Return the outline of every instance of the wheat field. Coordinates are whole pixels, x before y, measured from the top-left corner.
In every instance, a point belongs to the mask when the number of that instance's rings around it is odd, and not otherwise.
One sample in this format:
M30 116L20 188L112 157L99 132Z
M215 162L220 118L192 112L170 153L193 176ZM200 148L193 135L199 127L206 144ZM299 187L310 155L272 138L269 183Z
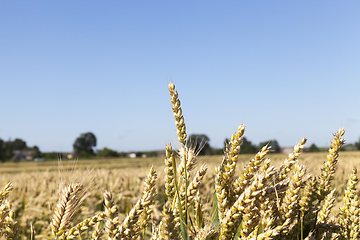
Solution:
M357 167L360 162L360 152L339 152L344 143L345 129L334 130L334 134L329 133L329 151L320 153L301 153L308 139L300 139L295 145L293 151L287 154L272 154L270 147L264 146L256 155L240 154L242 139L245 133L245 127L242 123L231 137L223 156L197 156L195 150L187 145L186 127L177 92L173 83L168 84L178 137L181 149L173 149L171 145L165 145L166 156L159 158L116 159L46 162L1 163L0 174L0 225L0 239L221 239L359 239L359 220L360 212L357 185Z

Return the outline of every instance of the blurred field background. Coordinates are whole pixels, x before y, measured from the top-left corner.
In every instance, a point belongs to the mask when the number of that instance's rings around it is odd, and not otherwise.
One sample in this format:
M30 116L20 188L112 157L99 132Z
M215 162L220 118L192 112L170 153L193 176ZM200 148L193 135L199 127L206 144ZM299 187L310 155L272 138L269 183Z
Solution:
M6 163L0 164L0 185L4 187L9 181L13 182L14 188L9 199L14 209L19 228L23 236L29 236L32 228L35 232L35 239L51 239L50 223L54 208L58 199L59 190L63 184L80 181L90 183L85 200L75 215L73 222L76 223L103 210L103 193L105 189L113 192L115 204L119 207L123 219L141 194L142 182L152 165L158 173L158 194L155 206L154 223L160 215L161 207L165 201L164 178L164 156L155 158L124 158L89 160L68 160L59 162L55 161ZM214 189L214 168L221 163L222 156L198 156L198 168L204 162L208 164L209 170L201 187L202 196L205 212L210 217L212 200ZM333 185L337 186L338 197L340 201L348 176L353 166L360 166L360 151L345 151L340 153L340 157ZM326 151L317 153L303 153L298 160L300 164L306 165L308 173L318 175L321 167L326 158ZM237 168L237 175L252 157L252 154L240 154L240 158ZM269 154L275 167L279 167L288 154ZM339 206L335 206L333 211L337 211ZM150 235L151 228L148 229Z

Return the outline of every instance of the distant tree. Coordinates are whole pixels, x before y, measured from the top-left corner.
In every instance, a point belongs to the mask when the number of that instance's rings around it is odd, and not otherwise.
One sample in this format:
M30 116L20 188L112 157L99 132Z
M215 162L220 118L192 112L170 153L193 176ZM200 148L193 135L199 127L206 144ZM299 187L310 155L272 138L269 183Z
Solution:
M224 153L224 149L222 148L211 148L211 155L223 155Z
M154 151L144 151L139 153L141 153L141 156L152 157L157 157L158 156L156 152Z
M257 150L261 150L262 147L268 144L271 148L271 152L276 153L280 153L280 147L277 141L278 140L268 140L270 141L260 143L258 146Z
M32 147L34 148L28 148L34 151L33 155L31 156L34 158L38 158L42 157L42 154L37 146Z
M203 134L193 134L189 136L187 142L188 147L195 147L195 152L199 152L199 155L210 155L211 153L211 148L209 144L210 139L205 135Z
M95 147L97 143L97 140L94 134L90 132L86 133L84 133L80 135L81 136L77 138L73 145L74 150L77 156L93 156L94 154L93 146L94 147Z
M341 151L354 151L358 150L356 145L351 143L346 143L348 144L343 145L340 150Z
M224 141L224 145L223 150L225 152L227 148L229 143L230 143L230 141L227 137Z
M15 139L12 143L12 150L23 150L27 147L26 142L20 139Z
M359 137L359 142L356 142L355 145L357 150L360 150L360 139Z
M5 141L7 142L3 142L3 147L5 160L6 160L10 159L13 155L13 142L11 141Z
M12 158L15 150L23 150L27 148L26 142L18 138L13 141L5 141L7 142L2 141L1 145L2 145L1 149L0 158L4 159L4 161Z
M0 161L5 161L11 159L14 155L14 151L18 150L22 151L23 150L33 150L34 152L33 157L40 157L41 155L41 153L38 147L36 146L32 147L28 147L26 143L26 142L21 139L18 138L13 141L10 140L5 142L4 141L0 139Z
M4 141L1 139L0 140L0 161L3 162L6 160L5 145Z
M318 147L313 143L313 145L312 143L308 150L308 152L319 152L320 151Z
M249 142L244 136L242 139L242 142L240 150L240 154L243 154L256 153L257 149L257 146L252 144L250 140ZM227 137L224 141L224 150L225 152L226 148L230 143L230 141Z
M251 141L249 141L244 137L243 137L241 146L240 153L245 153L243 154L252 153L256 153L256 146L251 143Z
M99 157L119 157L119 153L118 152L105 147L104 148L104 149L97 152L96 155Z
M240 154L244 153L245 154L252 153L256 153L257 147L254 145L244 137L242 138L242 142L240 150ZM230 144L230 140L226 138L224 142L224 152L226 148Z
M56 160L54 159L59 159L61 158L60 153L56 152L44 152L41 154L43 158L45 158L47 160L51 159Z

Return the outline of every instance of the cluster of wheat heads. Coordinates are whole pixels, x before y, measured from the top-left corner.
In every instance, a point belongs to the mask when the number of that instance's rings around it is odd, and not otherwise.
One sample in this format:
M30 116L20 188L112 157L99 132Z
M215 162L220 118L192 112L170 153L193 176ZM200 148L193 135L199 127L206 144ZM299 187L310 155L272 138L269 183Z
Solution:
M305 138L300 141L278 169L271 165L269 155L271 148L265 145L239 173L235 174L245 128L242 124L238 127L238 131L233 134L224 154L221 164L215 168L215 180L213 192L207 193L200 186L208 169L204 163L194 174L197 157L194 147L187 142L186 128L178 94L173 83L168 84L180 148L175 152L170 144L166 146L165 170L165 190L166 199L159 218L154 217L157 174L152 167L143 182L143 193L124 219L120 218L119 207L113 199L113 193L107 190L103 192L103 209L92 216L76 224L73 223L75 213L89 189L84 183L74 182L63 187L51 218L50 223L53 239L81 239L86 231L89 239L217 239L221 240L246 239L359 239L359 201L356 188L357 180L357 169L352 169L342 200L342 204L336 216L330 216L336 198L335 189L332 183L340 148L344 143L344 129L340 129L334 135L329 152L318 176L307 173L306 168L297 160L306 143ZM11 182L0 191L0 236L10 239L37 239L35 231L31 231L31 236L22 237L18 235L16 216L8 198L13 187ZM212 208L209 212L205 206L203 195L213 195Z

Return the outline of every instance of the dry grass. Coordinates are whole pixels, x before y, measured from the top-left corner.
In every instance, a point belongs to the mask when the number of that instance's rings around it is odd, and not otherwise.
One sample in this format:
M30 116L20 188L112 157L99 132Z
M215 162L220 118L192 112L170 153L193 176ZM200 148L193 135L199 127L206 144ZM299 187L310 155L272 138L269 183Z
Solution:
M266 146L256 155L240 154L242 137L245 133L245 126L241 125L233 135L223 156L196 157L196 152L186 144L186 128L178 96L174 85L170 82L169 90L179 141L182 147L175 152L170 145L166 146L166 157L146 159L110 159L94 161L78 161L74 167L73 162L62 162L60 170L57 162L25 163L5 163L0 166L0 185L5 187L0 190L0 239L358 239L359 231L360 204L358 198L356 166L360 165L360 152L338 152L344 141L342 128L336 132L327 153L301 153L307 139L301 139L290 154L271 154ZM87 170L90 165L92 171Z

